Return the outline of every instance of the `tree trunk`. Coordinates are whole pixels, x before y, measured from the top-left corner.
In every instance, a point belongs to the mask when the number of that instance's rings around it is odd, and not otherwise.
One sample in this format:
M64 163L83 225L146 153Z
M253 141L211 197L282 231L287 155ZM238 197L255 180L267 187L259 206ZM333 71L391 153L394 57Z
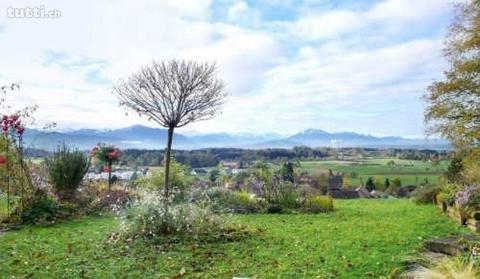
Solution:
M112 162L109 161L108 164L109 169L108 174L108 191L111 192L112 178L111 174L112 172Z
M169 127L168 132L168 137L166 150L165 155L165 174L164 197L167 198L169 197L170 168L171 156L171 149L173 137L174 129L174 127Z

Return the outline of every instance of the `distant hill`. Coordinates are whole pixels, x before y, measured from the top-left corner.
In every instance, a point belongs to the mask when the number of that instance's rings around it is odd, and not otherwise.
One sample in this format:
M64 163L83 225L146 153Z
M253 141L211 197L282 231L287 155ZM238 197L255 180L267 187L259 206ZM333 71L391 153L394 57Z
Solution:
M256 134L244 133L240 134L218 133L195 135L184 135L180 133L174 133L174 148L179 149L195 149L213 147L261 148L289 148L302 145L313 147L361 147L384 148L448 149L448 142L441 140L410 139L399 137L378 137L351 132L331 133L316 129L309 129L287 137L274 134ZM104 130L84 129L64 132L54 131L26 130L25 137L28 147L51 150L60 143L64 142L82 149L90 149L99 142L113 144L122 148L143 149L162 149L166 145L167 129L154 128L138 125L128 127L111 130Z

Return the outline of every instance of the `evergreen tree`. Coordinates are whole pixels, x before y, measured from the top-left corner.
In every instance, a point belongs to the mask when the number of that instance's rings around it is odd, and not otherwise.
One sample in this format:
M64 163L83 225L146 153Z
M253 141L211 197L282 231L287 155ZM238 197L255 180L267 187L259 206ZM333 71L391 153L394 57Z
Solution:
M283 164L282 170L281 172L283 180L287 182L294 183L294 168L292 163L288 161Z
M366 182L366 187L368 191L372 191L376 189L376 186L372 177L369 177Z
M390 186L390 182L388 176L385 180L384 184L384 188L385 190L389 188Z

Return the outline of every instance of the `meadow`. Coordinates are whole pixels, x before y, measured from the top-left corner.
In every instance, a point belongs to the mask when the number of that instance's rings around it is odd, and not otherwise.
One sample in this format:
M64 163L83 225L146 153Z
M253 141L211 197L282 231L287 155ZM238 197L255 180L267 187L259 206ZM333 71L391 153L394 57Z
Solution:
M239 277L262 278L377 278L386 276L396 268L403 268L405 260L418 255L422 248L422 242L427 238L444 236L453 233L459 233L461 229L432 205L415 205L410 200L390 199L386 200L347 200L335 201L336 211L331 213L312 215L299 214L283 215L234 215L232 221L249 224L259 229L258 233L240 242L214 243L180 243L172 245L147 245L143 243L133 243L127 246L114 246L107 242L108 233L115 231L118 221L112 217L92 217L64 222L51 227L25 227L18 231L9 232L0 237L0 271L4 277L63 278L79 277L86 278L225 278Z
M383 182L388 177L390 181L395 178L399 178L402 182L402 185L418 185L427 179L430 184L437 184L440 175L447 169L449 161L440 161L437 166L428 161L414 160L390 159L365 159L363 160L335 160L301 161L299 169L313 175L320 173L328 173L328 170L345 174L344 179L345 186L358 186L364 184L369 177ZM394 161L395 165L388 165L389 161Z

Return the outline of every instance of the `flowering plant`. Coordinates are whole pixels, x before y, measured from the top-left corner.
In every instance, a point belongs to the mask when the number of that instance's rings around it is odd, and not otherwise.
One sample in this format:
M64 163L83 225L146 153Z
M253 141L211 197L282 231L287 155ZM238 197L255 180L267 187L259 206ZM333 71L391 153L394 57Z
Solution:
M25 128L22 123L20 118L18 114L15 114L11 115L3 115L1 123L3 133L6 135L10 133L13 133L19 136L22 136L25 130Z
M471 185L466 187L461 191L456 194L455 201L456 206L458 207L461 219L461 225L466 225L468 218L472 213L476 209L480 208L480 185Z
M108 181L109 186L109 190L111 189L112 179L112 165L120 160L121 153L120 149L113 146L107 145L102 143L98 143L91 151L91 156L99 161L106 165L101 169L109 174Z
M470 208L479 207L478 200L480 197L480 185L471 185L466 187L465 186L464 190L460 191L456 194L455 203L458 206L462 208Z

